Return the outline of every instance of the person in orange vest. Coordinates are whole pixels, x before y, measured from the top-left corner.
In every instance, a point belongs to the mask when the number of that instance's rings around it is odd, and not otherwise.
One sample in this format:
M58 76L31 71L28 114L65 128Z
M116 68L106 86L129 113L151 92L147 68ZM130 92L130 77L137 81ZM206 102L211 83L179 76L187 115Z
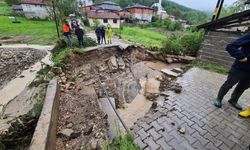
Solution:
M62 25L63 35L67 38L68 42L68 45L71 50L72 48L72 38L69 23L68 25L68 21L64 20Z

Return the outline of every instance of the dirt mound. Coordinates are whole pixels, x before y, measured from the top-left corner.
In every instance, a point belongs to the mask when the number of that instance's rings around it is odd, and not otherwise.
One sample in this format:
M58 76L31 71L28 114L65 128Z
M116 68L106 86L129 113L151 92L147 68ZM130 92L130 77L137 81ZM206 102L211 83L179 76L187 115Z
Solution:
M4 85L13 78L19 75L23 71L21 70L27 69L33 64L38 61L46 55L46 52L40 50L28 48L0 48L0 89L3 88Z

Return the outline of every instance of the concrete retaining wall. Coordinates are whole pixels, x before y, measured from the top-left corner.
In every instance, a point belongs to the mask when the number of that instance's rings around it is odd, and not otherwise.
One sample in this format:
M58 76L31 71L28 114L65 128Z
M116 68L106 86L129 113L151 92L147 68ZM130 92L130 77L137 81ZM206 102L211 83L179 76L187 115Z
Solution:
M234 58L231 57L225 49L228 44L233 41L239 37L240 37L240 34L224 32L220 32L210 31L206 33L204 40L201 46L201 48L199 52L199 57L198 57L200 61L206 63L210 63L220 65L227 67L230 67L233 62L234 62Z
M44 102L43 108L39 119L33 136L29 150L53 150L55 149L56 135L56 130L58 115L58 106L59 100L58 102L59 95L59 91L58 84L56 79L52 80L51 80L48 86L46 96Z

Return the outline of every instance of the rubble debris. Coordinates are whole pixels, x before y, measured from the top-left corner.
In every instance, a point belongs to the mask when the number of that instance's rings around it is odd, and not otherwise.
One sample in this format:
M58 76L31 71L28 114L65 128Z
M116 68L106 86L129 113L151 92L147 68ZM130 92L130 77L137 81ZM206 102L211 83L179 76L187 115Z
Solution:
M108 62L109 69L112 71L113 71L117 70L119 66L118 66L116 57L115 56L111 56Z
M184 127L180 127L176 130L180 132L178 133L185 134L186 132L186 128Z
M163 69L160 71L167 75L173 77L177 78L178 77L181 75L178 73L176 73L168 69Z
M66 136L64 137L71 137L71 136L74 131L75 130L70 129L66 129L68 128L61 130L58 135L58 136L62 137Z
M154 100L158 97L160 93L159 92L160 85L160 81L157 80L153 78L149 78L149 80L148 78L145 86L145 97L149 100L153 101Z
M173 59L169 57L167 57L166 60L167 63L169 64L173 63Z
M168 89L175 92L176 93L181 93L182 91L182 86L181 86L178 84L173 84L175 85L171 85Z
M95 139L91 139L89 142L88 146L86 147L90 150L94 150L97 149L98 145L98 141Z
M88 125L83 131L83 134L86 135L87 135L91 134L92 130L93 132L94 124L90 124L92 125Z
M119 69L124 70L126 66L125 63L121 57L118 58L118 63Z

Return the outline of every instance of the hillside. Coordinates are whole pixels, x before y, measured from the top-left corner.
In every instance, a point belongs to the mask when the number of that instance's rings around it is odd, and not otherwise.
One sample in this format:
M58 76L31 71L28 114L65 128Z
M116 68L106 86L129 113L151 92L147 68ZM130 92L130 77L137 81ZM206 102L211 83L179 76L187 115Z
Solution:
M181 19L183 19L187 20L193 24L200 24L208 21L209 17L209 15L208 13L192 9L176 3L168 0L163 0L162 4L168 14L173 15ZM112 1L119 4L123 7L126 7L130 5L130 6L137 3L148 6L150 6L154 3L158 1L156 0L110 0ZM93 2L98 3L105 1L106 0L96 0Z

